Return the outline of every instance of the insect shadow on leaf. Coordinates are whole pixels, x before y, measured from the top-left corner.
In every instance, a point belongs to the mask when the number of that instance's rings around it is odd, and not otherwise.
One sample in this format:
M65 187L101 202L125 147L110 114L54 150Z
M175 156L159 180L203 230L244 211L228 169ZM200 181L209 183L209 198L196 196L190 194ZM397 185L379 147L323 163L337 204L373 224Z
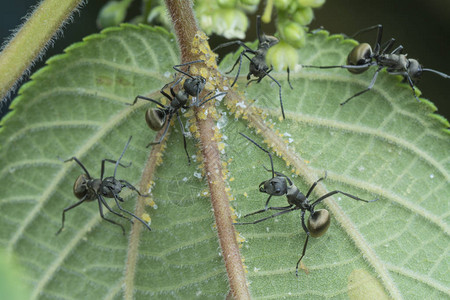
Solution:
M128 220L133 224L133 222L130 218L115 211L109 206L105 199L106 198L113 198L119 210L133 217L141 222L150 230L151 230L148 224L131 212L128 211L121 207L120 202L125 202L119 195L123 188L126 187L137 193L140 197L148 197L148 195L142 195L132 184L125 180L120 179L116 179L116 174L118 166L126 168L132 164L126 165L121 164L120 161L129 145L132 138L131 135L118 160L103 159L101 163L101 174L99 179L92 178L85 166L76 157L72 157L64 161L65 162L75 161L83 170L84 174L79 175L73 186L73 193L80 200L74 204L64 209L62 215L62 225L56 234L58 234L63 230L65 221L65 213L85 202L97 200L99 207L100 216L105 220L113 224L120 226L124 235L125 235L125 230L122 225L112 220L105 217L103 211L103 205L113 214ZM104 178L105 162L114 163L115 165L113 176Z
M199 96L205 86L206 80L203 76L193 76L187 72L181 70L180 67L189 66L196 63L200 63L204 62L202 59L182 64L173 67L175 70L184 75L179 78L171 82L164 85L160 92L160 93L171 102L167 105L164 105L160 102L151 98L138 95L131 104L127 102L127 105L134 105L139 99L149 101L159 106L156 108L149 108L146 112L145 119L148 126L155 131L159 131L165 126L164 130L158 141L149 143L147 147L161 143L167 133L170 122L175 114L178 120L183 136L184 149L186 153L189 165L190 163L190 157L187 148L186 137L187 133L185 132L183 124L181 120L179 112L181 108L185 109L189 108L188 104L189 96L197 98L192 105L199 107L203 105L207 102L218 97L226 95L226 92L219 93L209 97L214 92L210 92L200 99ZM174 89L185 76L189 77L183 82L183 88L176 93ZM164 90L170 85L170 95Z
M301 224L303 229L306 233L306 238L301 256L297 262L296 267L296 276L298 276L298 268L301 261L305 254L309 238L309 236L315 237L319 237L326 233L330 224L330 213L325 209L320 209L316 210L315 207L325 199L339 193L358 201L362 201L368 203L379 199L369 200L365 200L345 192L338 190L332 191L320 197L311 203L309 197L319 182L326 179L326 175L313 183L305 195L293 184L290 178L280 172L274 170L272 157L271 153L258 144L253 140L241 132L240 134L270 156L271 169L264 168L272 174L272 178L268 180L261 182L259 186L259 191L270 195L266 201L264 209L259 210L245 215L244 218L271 210L280 211L267 217L251 222L238 222L233 225L243 225L256 224L283 214L298 210L301 210ZM281 207L275 207L269 206L269 202L272 196L283 196L285 194L289 205ZM305 214L307 210L310 214L305 224Z
M261 31L261 16L258 15L256 21L257 21L256 28L259 43L257 49L254 50L249 47L243 42L238 40L225 43L219 45L212 51L225 47L233 45L238 45L244 48L230 71L226 72L227 75L232 72L237 64L239 64L237 73L231 87L234 86L240 74L243 56L245 57L250 61L249 70L247 77L247 86L255 80L258 84L266 76L273 80L279 86L279 93L280 105L283 118L285 120L285 116L282 99L282 89L281 85L274 77L269 74L273 69L273 66L268 66L266 62L266 57L268 50L279 42L278 38L266 35L265 33ZM289 77L290 71L288 66L287 71L287 80L291 89L293 89ZM247 54L247 53L254 55L251 59ZM257 79L251 79L252 74Z
M432 72L446 78L450 78L447 74L428 68L423 68L416 59L408 59L406 54L402 54L403 46L401 45L390 52L395 42L394 38L381 45L383 26L379 24L361 30L352 35L352 39L362 33L377 29L377 35L375 44L373 48L367 43L363 43L356 46L352 49L347 58L347 65L333 66L322 66L302 65L306 68L318 68L322 69L337 68L342 68L346 69L353 74L360 74L366 71L372 66L378 66L368 87L350 97L340 104L344 105L352 99L361 95L372 89L379 73L384 67L390 75L401 75L409 84L416 99L420 101L416 94L414 87L415 81L419 79L424 71Z

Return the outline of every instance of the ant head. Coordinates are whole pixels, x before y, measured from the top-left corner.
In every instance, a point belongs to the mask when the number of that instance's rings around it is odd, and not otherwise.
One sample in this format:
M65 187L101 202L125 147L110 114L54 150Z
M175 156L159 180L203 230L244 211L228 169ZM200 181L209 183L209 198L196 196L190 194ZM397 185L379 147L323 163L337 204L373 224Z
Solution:
M73 192L75 196L79 199L81 199L86 196L87 192L88 194L88 189L87 182L90 178L85 174L80 174L82 175L79 175L75 182L73 186Z
M372 49L370 45L366 43L362 43L354 47L347 57L347 64L350 65L363 65L371 62L373 53ZM367 68L350 69L349 67L348 71L354 74L358 74L362 73L367 70L369 67L368 65Z
M145 118L147 124L152 130L157 131L161 130L163 127L166 121L166 113L162 110L158 108L154 108L152 109L148 109L146 113Z
M421 76L423 71L422 68L422 67L417 60L413 59L408 59L409 63L407 69L408 73L413 80L416 79L417 79Z
M330 224L330 216L329 212L325 209L320 209L312 212L308 218L307 227L312 237L319 237L323 235L327 231Z
M184 82L183 87L184 89L190 96L197 97L203 89L206 83L206 79L204 77L200 76L195 76L191 78L187 78Z
M270 195L277 196L281 196L287 193L287 188L286 179L278 176L273 178L266 181L260 183L259 187L259 191Z
M260 48L264 48L268 49L273 46L277 44L279 41L279 39L274 36L270 36L265 34L262 34L259 45Z

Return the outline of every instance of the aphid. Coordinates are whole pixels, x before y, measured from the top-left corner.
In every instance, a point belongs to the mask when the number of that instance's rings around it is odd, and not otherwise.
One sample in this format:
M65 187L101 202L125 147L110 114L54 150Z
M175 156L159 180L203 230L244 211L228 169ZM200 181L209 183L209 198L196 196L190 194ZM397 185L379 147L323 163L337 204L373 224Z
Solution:
M268 180L261 182L259 186L259 191L270 195L265 204L265 208L245 215L244 218L253 215L265 212L268 210L278 210L279 212L267 217L251 222L247 222L233 223L236 225L241 225L256 224L274 217L297 210L301 210L301 222L303 230L307 233L302 254L296 265L296 276L298 276L298 267L305 254L309 238L309 236L316 237L322 236L327 230L330 224L330 213L325 209L321 209L315 210L315 207L325 199L335 194L339 193L358 201L373 202L379 199L369 200L365 200L351 194L337 190L332 191L320 197L311 203L308 198L318 183L326 178L326 175L314 182L305 195L293 184L289 177L279 172L274 171L272 157L269 151L268 151L244 134L240 134L254 144L260 149L268 154L271 162L271 170L265 169L272 172L272 178ZM269 207L269 202L272 196L281 196L286 195L289 206L281 207ZM305 225L305 214L307 210L310 214Z
M261 31L261 16L257 15L257 20L256 29L259 42L257 50L250 49L243 41L233 41L222 44L216 47L213 51L218 49L236 44L244 48L230 71L226 72L227 75L232 72L237 64L239 63L238 71L231 87L233 87L237 80L240 73L243 56L244 56L250 61L249 70L247 77L247 86L254 81L258 83L266 76L272 79L279 87L279 93L280 103L283 119L285 119L285 116L282 99L281 84L273 77L269 73L273 70L273 66L268 66L266 62L266 55L270 47L275 46L279 41L277 37L267 35ZM289 77L289 68L287 68L287 79L291 89L293 89ZM254 54L254 58L250 58L246 53ZM251 80L252 75L257 78Z
M402 75L409 84L412 90L414 97L419 101L414 88L414 84L415 80L419 79L423 72L427 71L435 73L445 78L450 78L450 76L441 72L435 70L422 67L416 59L408 59L406 54L402 54L403 46L399 46L389 53L395 42L394 37L382 45L381 42L383 28L380 24L360 30L351 37L354 37L365 32L377 29L377 37L373 50L369 44L365 43L360 44L354 47L347 57L347 65L335 66L317 66L305 65L302 67L327 69L330 68L344 68L354 74L359 74L364 72L375 64L377 68L368 87L364 90L360 91L341 103L342 106L352 99L372 89L380 71L385 67L389 74L396 75Z
M182 121L181 121L179 112L180 108L188 109L189 108L188 104L189 96L196 96L197 101L193 104L199 107L211 100L220 96L226 95L226 92L220 93L208 98L206 98L212 94L212 91L199 100L199 95L202 91L206 81L202 76L193 76L177 68L178 67L200 62L203 62L203 60L196 61L174 66L175 70L189 77L183 84L183 89L180 89L177 93L174 91L174 87L179 84L182 79L182 77L175 81L175 82L170 88L170 95L163 90L172 82L165 85L159 92L170 101L170 105L164 105L158 101L144 96L137 96L132 103L127 105L134 105L138 99L149 101L158 105L158 108L149 108L146 112L145 119L148 125L152 130L157 131L161 130L165 126L164 131L160 138L157 142L150 142L147 146L158 144L164 139L173 116L176 115L183 135L184 148L187 156L188 162L190 165L190 158L187 150L186 135Z
M58 234L64 229L65 215L66 212L78 206L84 202L97 200L99 207L100 216L105 220L113 224L120 226L125 236L125 230L122 225L112 220L105 217L103 213L103 205L112 213L128 220L133 224L133 221L129 218L113 210L107 203L104 198L114 198L116 204L120 211L125 212L141 222L150 230L151 230L148 224L134 214L122 208L119 202L125 202L119 195L123 188L126 187L136 192L140 196L146 197L148 195L143 195L130 183L121 179L116 179L116 172L119 165L123 167L128 167L132 164L126 166L120 163L120 161L129 145L132 137L130 137L118 160L103 159L101 165L101 174L100 179L93 179L84 165L75 157L66 160L63 162L68 162L73 160L83 169L84 173L79 176L74 183L73 190L74 195L80 200L74 204L64 209L62 215L62 225L56 234ZM105 166L105 162L109 162L115 164L114 175L110 177L103 178Z

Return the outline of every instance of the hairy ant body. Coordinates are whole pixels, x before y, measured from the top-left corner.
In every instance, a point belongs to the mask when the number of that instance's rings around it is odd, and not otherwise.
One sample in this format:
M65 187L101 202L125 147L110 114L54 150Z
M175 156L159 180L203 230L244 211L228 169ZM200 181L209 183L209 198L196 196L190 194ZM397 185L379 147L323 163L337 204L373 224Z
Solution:
M103 213L103 205L112 213L128 220L133 224L133 221L129 218L121 214L114 211L107 203L104 198L114 198L116 204L120 211L127 213L141 222L151 231L151 229L148 224L134 214L122 208L119 202L125 202L119 195L123 188L126 187L136 192L140 196L147 196L142 194L130 183L121 179L116 179L116 172L119 165L123 167L130 167L119 163L130 143L132 137L130 137L118 160L103 159L101 165L101 174L100 179L96 179L92 178L84 165L75 157L66 160L63 162L68 162L73 160L82 168L85 173L78 176L73 187L73 193L80 200L76 203L64 209L62 215L62 225L56 234L58 234L64 229L65 213L86 201L88 202L96 200L98 201L100 216L105 220L113 224L120 226L124 235L125 235L125 230L122 225L112 220L105 217ZM114 176L103 178L105 166L105 162L115 163Z
M273 77L269 74L273 69L272 65L269 67L266 62L266 56L269 49L270 48L279 42L278 38L266 35L265 33L261 31L261 16L257 15L257 24L256 29L259 42L257 50L250 49L243 41L233 41L222 44L213 49L214 52L218 49L236 44L244 48L230 71L226 72L227 75L232 72L237 64L239 63L238 71L232 84L231 87L233 87L237 80L240 73L243 57L246 57L250 61L249 70L247 77L247 86L253 81L260 82L263 78L267 76L273 80L279 86L279 93L280 103L283 119L285 119L285 115L282 100L281 84ZM289 85L293 90L289 77L289 68L287 68L287 77ZM254 54L254 58L250 58L246 53ZM251 79L252 74L257 79Z
M351 37L354 37L365 32L377 29L377 36L375 45L373 49L369 44L365 43L360 44L354 47L347 57L347 65L335 66L318 66L304 65L303 67L324 69L333 68L344 68L354 74L359 74L364 72L374 65L378 67L375 72L369 85L366 89L355 94L340 104L344 105L352 99L372 89L379 73L384 67L390 75L402 75L409 84L413 92L414 97L419 101L414 88L414 81L418 79L424 71L433 72L445 78L450 78L450 76L441 72L435 70L422 67L416 59L408 59L406 54L402 54L403 46L399 46L389 53L395 41L394 37L381 46L383 26L380 24L360 30Z
M190 96L196 96L196 102L192 103L198 107L213 99L226 94L225 92L217 94L205 100L213 92L209 92L206 96L199 100L199 95L202 91L207 80L201 76L193 76L186 72L182 71L179 67L189 65L196 63L205 62L202 60L198 60L174 66L173 68L177 71L189 77L185 81L183 84L183 88L176 93L173 88L180 83L183 77L180 77L170 88L170 95L164 91L170 83L166 84L159 92L170 101L170 105L164 105L159 101L146 97L138 95L130 105L134 105L139 99L152 102L158 105L158 108L149 108L146 112L145 119L148 126L155 131L159 131L167 124L162 135L157 142L150 142L147 146L158 144L164 139L173 116L176 115L182 132L185 152L187 156L188 162L190 165L190 158L187 150L186 135L183 124L180 118L179 110L182 108L186 109L190 108L187 104Z
M289 177L279 172L274 171L272 157L269 151L268 151L244 134L240 134L270 156L271 170L266 168L267 171L272 172L272 178L268 180L261 182L259 186L259 191L270 195L265 204L265 208L245 215L244 218L253 215L265 212L269 210L275 210L279 212L267 217L251 222L244 222L234 223L234 225L241 225L256 224L283 214L298 210L301 210L301 221L302 227L307 235L303 248L302 254L296 265L296 276L298 276L298 267L305 254L309 238L309 236L315 237L319 237L326 233L330 224L330 213L325 209L321 209L315 210L315 207L325 199L331 196L339 193L358 201L362 201L367 203L375 201L378 199L370 200L365 200L351 194L337 190L332 191L320 197L311 203L308 198L318 183L326 178L326 175L313 183L305 195L293 184ZM269 202L272 196L281 196L285 194L289 205L282 207L269 207ZM307 210L310 214L305 225L305 214Z

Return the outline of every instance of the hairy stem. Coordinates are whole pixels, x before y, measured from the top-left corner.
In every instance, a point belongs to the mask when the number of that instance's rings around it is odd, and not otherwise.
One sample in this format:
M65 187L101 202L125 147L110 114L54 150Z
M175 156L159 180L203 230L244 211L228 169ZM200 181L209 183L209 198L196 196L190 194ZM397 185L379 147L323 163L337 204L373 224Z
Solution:
M35 10L10 41L2 50L0 54L0 92L0 99L3 99L14 86L14 85L26 71L32 63L43 51L50 42L53 36L57 34L61 27L70 17L72 13L83 1L81 0L69 0L65 1L53 0L44 0Z
M234 229L232 222L228 197L224 180L222 176L222 167L219 148L216 140L214 137L214 129L215 124L211 116L204 119L199 118L199 114L200 108L195 108L197 125L200 135L200 139L206 176L210 190L212 206L213 207L217 230L230 285L231 293L235 299L251 299L247 286L244 270ZM191 1L165 0L170 14L181 51L182 63L200 59L192 51L192 42L198 30L199 30L193 13ZM206 107L212 104L207 102Z

